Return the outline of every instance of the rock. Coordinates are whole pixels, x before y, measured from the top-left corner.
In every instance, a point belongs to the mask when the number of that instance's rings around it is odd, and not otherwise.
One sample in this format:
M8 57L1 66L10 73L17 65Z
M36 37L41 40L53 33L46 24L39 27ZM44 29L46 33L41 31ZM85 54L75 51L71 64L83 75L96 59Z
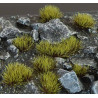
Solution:
M86 65L92 67L96 68L97 67L97 63L93 60L95 59L85 58L71 58L70 60L73 64L77 64L83 66L85 65L86 67Z
M38 26L38 30L40 35L40 39L42 40L46 40L52 42L59 42L63 39L65 39L71 36L72 35L74 34L68 29L69 28L58 19L52 19L54 20L50 20L49 22L42 24L38 24L40 23L36 24L32 24L32 28L36 27L36 25Z
M14 39L8 39L7 42L8 45L11 45Z
M73 71L69 71L71 72L67 71L67 73L65 70L65 74L63 70L63 72L64 73L59 79L59 80L62 86L70 93L77 93L83 90L83 86L79 79L78 78L75 72Z
M30 26L30 19L26 17L21 17L17 20L17 24L19 24L25 26Z
M70 72L66 70L60 68L57 72L60 77L64 75L64 74Z
M20 34L21 33L20 30L14 27L8 27L4 29L3 30L0 34L1 39L2 38L6 38L9 39L14 38Z
M28 94L26 93L33 94L39 94L38 88L36 87L33 81L29 82L25 87L24 92L25 93Z
M0 59L0 71L2 67L1 61Z
M96 53L97 51L97 46L88 46L88 47L84 49L84 53L90 54L91 53Z
M98 54L97 52L95 57L96 57L97 60L98 58Z
M93 75L85 74L87 75L83 76L83 78L82 78L85 83L92 83L94 80L94 76Z
M7 48L8 50L9 51L15 54L18 54L19 50L18 48L17 50L17 47L13 45L11 45Z
M2 29L3 31L4 28L12 26L12 25L9 20L5 20L2 16L0 19L0 29Z
M93 82L91 90L93 94L98 94L98 81L94 81L96 82Z
M61 68L62 68L64 63L66 60L62 58L58 57L55 57L56 65L56 67Z
M35 28L33 31L32 29L33 37L33 38L36 43L39 39L39 34L37 30Z
M0 51L0 59L3 60L7 60L10 56L11 55L7 52L4 52Z
M63 68L70 71L71 69L72 71L72 67L70 63L65 62L63 65Z

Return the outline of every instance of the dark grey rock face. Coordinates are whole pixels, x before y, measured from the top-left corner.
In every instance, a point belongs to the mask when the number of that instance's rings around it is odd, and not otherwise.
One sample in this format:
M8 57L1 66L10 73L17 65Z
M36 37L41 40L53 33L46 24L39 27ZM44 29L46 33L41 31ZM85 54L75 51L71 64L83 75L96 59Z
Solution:
M64 73L59 79L60 82L63 87L70 93L75 93L79 92L83 90L83 86L81 82L79 80L75 72L74 71L68 72L65 71L65 73L63 72Z
M85 83L92 83L94 80L94 75L85 74L87 75L83 76L83 79Z
M19 24L25 26L30 26L30 19L27 17L21 17L17 20L17 24Z
M93 84L91 89L93 94L98 94L98 81L95 81Z
M71 35L73 35L73 33L69 30L67 26L62 23L59 19L52 19L54 20L50 20L49 22L43 24L39 23L41 24L37 23L39 24L32 24L32 28L33 28L37 25L38 25L38 29L40 36L41 40L47 40L51 42L59 42L63 39L65 39L69 37Z

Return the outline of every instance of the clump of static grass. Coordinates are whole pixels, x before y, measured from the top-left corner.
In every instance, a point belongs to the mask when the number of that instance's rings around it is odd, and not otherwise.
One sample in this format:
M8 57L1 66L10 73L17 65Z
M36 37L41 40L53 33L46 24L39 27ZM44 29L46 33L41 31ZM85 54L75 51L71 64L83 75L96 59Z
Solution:
M46 22L52 19L61 18L63 15L59 8L53 5L47 5L43 8L41 8L39 12L40 12L41 21L44 22Z
M27 35L24 35L20 37L18 36L15 40L14 38L13 43L21 52L29 50L31 47L34 47L34 41L31 36Z
M78 76L82 76L86 74L88 71L89 67L87 66L83 66L76 64L73 66L73 69Z
M44 54L55 57L68 57L73 55L81 49L82 48L81 44L82 45L81 41L76 38L77 37L72 36L71 37L67 39L62 41L62 42L54 44L49 43L51 42L46 41L42 41L38 44L36 45L36 49L42 54Z
M54 63L56 63L52 57L49 57L45 55L42 55L35 57L33 61L33 65L34 69L38 72L46 72L50 70L54 69L54 68L56 64Z
M60 84L58 82L58 77L52 72L47 71L49 72L41 74L40 80L41 86L40 88L42 92L46 93L47 94L55 94L59 92L60 88Z
M6 65L6 68L4 72L3 73L3 82L7 85L13 86L17 85L21 85L26 82L30 80L31 79L33 70L29 67L26 66L26 65L16 62L12 63L9 63L7 67Z
M93 18L90 14L82 13L77 13L79 14L75 14L73 17L74 23L80 27L83 28L92 28L94 26L95 22Z

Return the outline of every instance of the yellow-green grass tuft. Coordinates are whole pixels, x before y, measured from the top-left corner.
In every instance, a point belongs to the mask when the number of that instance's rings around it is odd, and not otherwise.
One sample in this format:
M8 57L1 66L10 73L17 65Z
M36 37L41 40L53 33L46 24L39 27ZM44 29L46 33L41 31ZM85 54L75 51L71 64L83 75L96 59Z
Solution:
M61 18L63 15L59 8L53 5L47 5L43 8L41 8L39 12L40 12L41 21L44 22L46 22L52 19Z
M54 94L58 93L61 87L60 86L59 82L58 81L58 77L52 72L47 71L49 72L41 74L40 82L41 84L41 88L40 86L41 91L47 94Z
M21 52L29 50L31 47L34 47L34 42L31 36L27 35L24 35L20 37L18 36L15 40L14 38L13 43Z
M82 42L75 37L73 36L71 36L71 37L67 39L62 41L62 42L54 44L52 44L47 41L42 41L38 44L36 45L36 49L42 54L44 54L55 57L68 57L73 55L77 52L82 48Z
M80 27L81 28L90 28L94 27L95 22L93 18L90 14L82 13L77 13L79 14L75 14L73 17L74 23Z
M38 72L46 72L55 68L56 63L52 57L44 56L46 55L43 55L35 57L33 61L33 65L34 69Z
M73 66L73 69L78 76L82 76L86 74L88 71L89 67L87 66L83 66L76 64Z
M6 65L6 68L4 72L3 73L3 82L7 85L13 86L17 85L21 85L26 82L30 80L31 79L33 70L29 67L26 66L26 65L16 62L12 63L9 63L7 67Z

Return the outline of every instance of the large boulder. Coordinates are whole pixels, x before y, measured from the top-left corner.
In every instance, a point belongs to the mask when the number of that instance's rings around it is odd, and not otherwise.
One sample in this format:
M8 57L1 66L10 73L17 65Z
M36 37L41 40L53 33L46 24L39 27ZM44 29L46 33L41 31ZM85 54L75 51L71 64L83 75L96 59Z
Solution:
M9 39L14 38L20 34L21 33L20 30L12 26L11 27L7 27L4 29L3 30L0 34L1 39L2 38L6 38Z
M70 93L77 93L83 90L83 85L82 84L78 78L75 72L74 71L70 71L69 73L69 71L65 71L61 69L60 70L59 68L58 73L60 76L59 80L62 86Z
M59 42L63 39L65 39L72 35L76 33L77 32L71 32L65 24L62 23L64 22L62 22L58 19L52 19L54 20L50 20L49 22L43 24L41 23L36 23L31 25L32 29L38 28L37 29L39 32L41 41L42 40L47 40L51 42Z

